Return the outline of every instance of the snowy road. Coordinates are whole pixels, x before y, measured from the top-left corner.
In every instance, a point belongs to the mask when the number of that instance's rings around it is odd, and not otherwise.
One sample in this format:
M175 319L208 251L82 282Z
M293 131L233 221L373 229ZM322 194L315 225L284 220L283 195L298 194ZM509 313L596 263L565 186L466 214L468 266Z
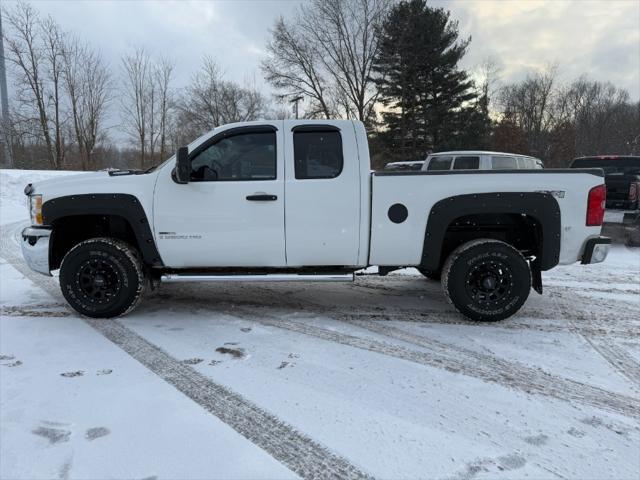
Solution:
M241 284L168 284L150 295L135 312L114 322L81 318L66 306L55 280L28 271L19 254L18 235L26 212L19 191L27 172L2 172L0 223L0 478L361 478L639 478L640 457L640 251L617 246L605 264L563 267L544 274L545 296L533 294L517 317L493 325L466 321L444 302L440 286L408 271L386 277L359 277L354 284Z

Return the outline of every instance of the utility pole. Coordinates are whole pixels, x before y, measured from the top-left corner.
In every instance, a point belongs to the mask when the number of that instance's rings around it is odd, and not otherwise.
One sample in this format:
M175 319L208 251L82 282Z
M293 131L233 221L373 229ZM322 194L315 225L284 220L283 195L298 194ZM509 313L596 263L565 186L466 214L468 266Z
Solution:
M13 161L10 143L10 136L8 132L10 124L7 87L5 61L4 47L2 25L2 12L0 8L0 83L1 111L2 117L1 122L5 160L9 168L13 168Z
M302 96L298 96L294 98L289 102L294 104L294 107L293 107L295 114L295 119L298 119L299 116L298 103L303 100L303 97Z

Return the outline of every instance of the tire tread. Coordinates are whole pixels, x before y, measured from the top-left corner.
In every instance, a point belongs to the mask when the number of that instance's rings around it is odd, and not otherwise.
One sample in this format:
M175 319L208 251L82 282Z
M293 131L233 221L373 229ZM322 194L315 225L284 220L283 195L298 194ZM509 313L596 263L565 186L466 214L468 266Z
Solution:
M123 254L131 263L134 268L137 278L138 287L132 300L128 307L122 312L109 317L112 318L126 315L138 306L143 297L147 287L147 283L142 263L136 249L127 243L121 240L109 237L95 237L80 242L69 250L62 259L61 266L63 265L67 257L77 250L88 245L101 243L109 245Z
M449 286L449 279L452 268L456 261L456 260L470 249L487 243L494 243L498 244L502 247L509 249L515 255L520 257L525 263L527 261L521 252L508 243L499 240L488 238L480 238L465 243L456 248L448 257L443 265L442 272L441 281L446 300L449 304L453 305L458 312L467 317L470 317L462 311L451 298ZM531 273L529 269L529 284L531 284ZM493 321L489 319L485 319L485 321Z

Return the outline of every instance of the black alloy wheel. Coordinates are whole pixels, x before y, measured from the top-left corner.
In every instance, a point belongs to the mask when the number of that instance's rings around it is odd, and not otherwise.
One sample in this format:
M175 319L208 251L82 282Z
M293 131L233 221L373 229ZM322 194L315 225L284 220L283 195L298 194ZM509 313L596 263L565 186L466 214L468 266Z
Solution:
M473 268L469 269L467 273L466 289L469 296L476 304L488 307L499 304L505 298L510 294L513 288L513 278L510 266L505 261L493 259L476 264Z
M464 315L473 320L480 321L498 321L509 317L518 311L527 299L531 288L531 270L528 262L518 250L505 242L489 239L480 239L465 243L452 252L446 261L442 271L442 285L448 300Z
M86 316L100 318L109 318L128 313L138 304L144 292L146 284L143 268L136 250L125 242L110 238L93 238L77 244L65 256L60 267L60 285L64 297L75 310Z

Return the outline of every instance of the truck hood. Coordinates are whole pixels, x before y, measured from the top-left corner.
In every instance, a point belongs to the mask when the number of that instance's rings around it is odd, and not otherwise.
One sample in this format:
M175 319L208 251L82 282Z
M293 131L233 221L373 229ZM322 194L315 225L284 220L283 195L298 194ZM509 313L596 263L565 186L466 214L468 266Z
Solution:
M46 196L53 191L67 190L72 194L82 186L81 190L85 190L85 186L89 184L93 185L97 182L104 182L110 179L108 171L99 171L97 172L82 173L75 175L68 175L56 177L46 180L36 182L32 184L34 194L41 194Z
M32 194L42 194L44 202L59 197L75 195L109 193L122 193L131 194L139 197L153 191L154 184L157 177L156 172L144 173L137 171L100 171L57 177L47 180L35 182L32 186Z

